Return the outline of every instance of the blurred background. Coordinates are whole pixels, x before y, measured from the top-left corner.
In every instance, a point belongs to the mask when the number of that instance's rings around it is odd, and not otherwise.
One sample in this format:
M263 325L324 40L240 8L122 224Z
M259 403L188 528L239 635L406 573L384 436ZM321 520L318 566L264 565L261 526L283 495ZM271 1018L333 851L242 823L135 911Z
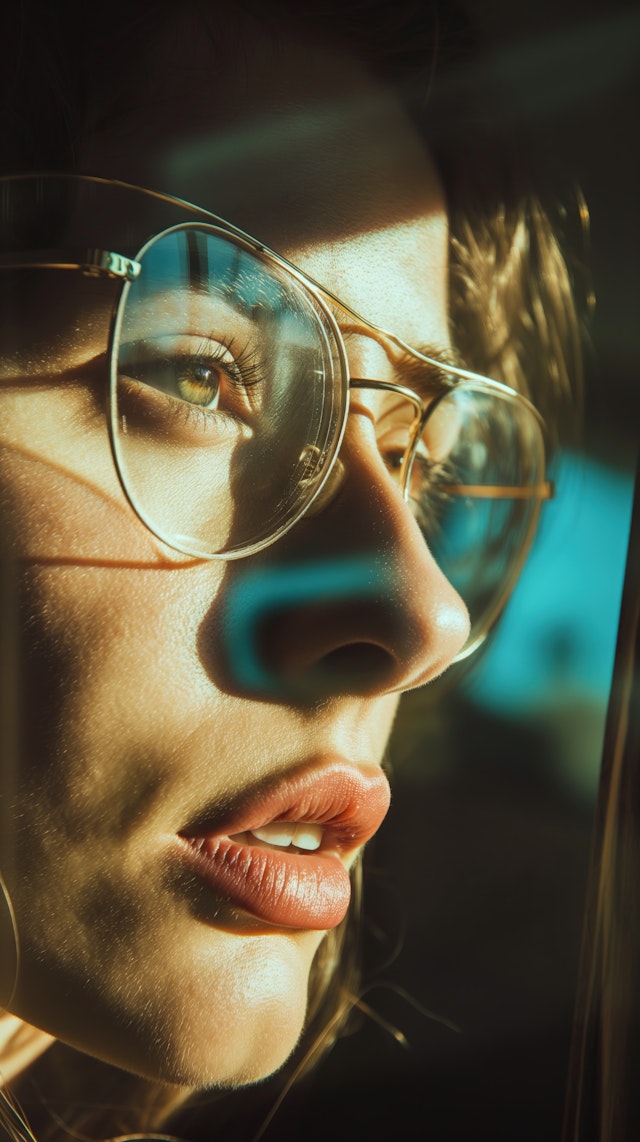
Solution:
M638 4L471 1L461 5L482 50L472 79L500 126L526 130L532 168L542 168L551 185L581 187L591 214L591 272L597 300L587 358L585 425L579 443L553 461L558 497L546 507L533 554L494 639L473 665L406 702L393 758L393 809L369 856L364 1002L376 1015L363 1014L315 1074L290 1093L263 1136L267 1138L491 1140L495 1142L540 1142L560 1138L591 834L625 563L640 418L640 383L637 354L640 179L638 157L640 10ZM277 1081L264 1087L264 1101L254 1120L257 1130L277 1098Z

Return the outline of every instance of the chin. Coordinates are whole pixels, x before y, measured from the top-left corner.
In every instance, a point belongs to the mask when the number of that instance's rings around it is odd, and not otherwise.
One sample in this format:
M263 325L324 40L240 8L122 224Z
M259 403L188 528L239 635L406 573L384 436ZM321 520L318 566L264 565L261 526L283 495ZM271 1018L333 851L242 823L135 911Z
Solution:
M28 1002L17 1014L89 1057L146 1079L192 1090L230 1089L260 1082L282 1067L296 1047L305 1024L309 974L315 952L324 935L320 932L281 932L268 935L217 933L200 948L178 958L169 952L170 964L161 966L157 948L138 972L132 967L126 980L120 975L120 987L114 987L114 976L104 982L99 997L79 987L47 988L47 999L38 1010ZM66 992L67 1002L60 1006L53 997Z
M201 1003L201 995L193 1006L189 1002L178 1016L177 1025L169 1036L169 1050L157 1052L158 1078L178 1085L201 1089L229 1089L259 1082L267 1078L283 1066L297 1046L305 1023L307 1006L308 972L294 971L281 959L266 954L261 961L253 965L251 973L231 979L232 967L212 981L209 1002Z

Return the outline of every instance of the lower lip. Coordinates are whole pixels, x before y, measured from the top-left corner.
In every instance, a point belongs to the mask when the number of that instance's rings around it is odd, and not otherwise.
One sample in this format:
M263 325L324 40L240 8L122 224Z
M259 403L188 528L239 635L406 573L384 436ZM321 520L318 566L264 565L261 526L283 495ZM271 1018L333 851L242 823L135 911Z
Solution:
M210 851L200 852L184 838L185 856L203 882L221 899L244 909L257 918L274 926L299 929L326 930L338 925L347 912L351 891L349 875L338 855L333 852L317 852L304 855L243 844L221 836Z

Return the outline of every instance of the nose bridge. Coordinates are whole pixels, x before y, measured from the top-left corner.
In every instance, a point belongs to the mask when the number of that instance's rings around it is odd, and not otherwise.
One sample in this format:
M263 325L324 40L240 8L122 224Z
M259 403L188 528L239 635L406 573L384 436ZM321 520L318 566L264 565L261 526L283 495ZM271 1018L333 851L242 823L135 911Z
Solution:
M296 525L274 545L230 573L217 605L215 620L203 624L202 658L218 661L222 684L232 692L275 702L284 700L305 707L333 698L362 698L393 694L419 686L441 673L462 649L469 631L466 607L435 562L409 505L403 499L403 479L411 444L424 419L427 405L413 390L394 379L394 362L376 339L375 353L353 352L347 359L352 371L363 366L362 374L349 376L350 399L340 450L326 486ZM375 376L378 364L387 376ZM404 462L396 467L393 455ZM220 649L212 659L211 647Z
M424 401L413 391L400 383L373 378L354 377L349 380L349 391L363 391L386 392L398 396L409 403L414 411L414 417L411 425L412 430L423 422L425 410ZM353 411L353 399L350 400L349 411ZM373 412L374 423L378 419Z
M412 426L413 431L425 417L425 402L414 390L397 380L398 370L397 358L399 353L413 357L417 354L402 340L374 325L349 310L345 310L349 318L348 322L339 324L349 370L350 410L354 404L352 394L355 390L394 394L409 403L414 411Z
M424 405L422 400L414 391L399 383L376 378L350 377L349 384L350 390L367 390L388 392L396 394L410 402L415 409L418 417L422 416Z
M271 701L284 700L312 706L321 699L388 695L419 686L441 673L461 649L468 635L468 616L464 604L438 566L408 504L403 501L403 475L429 405L413 390L398 382L398 359L385 335L361 326L347 331L345 342L349 392L340 450L326 484L294 529L230 577L221 602L216 637L221 639L230 688Z
M401 385L372 378L349 378L349 391L365 392L369 391L390 393L398 396L409 403L414 411L414 415L410 423L403 426L401 421L396 425L392 445L393 454L398 455L398 427L405 427L407 435L402 448L402 459L398 469L394 469L392 462L382 456L388 473L401 488L406 499L407 476L410 469L416 436L424 420L425 415L423 402L413 391ZM322 512L330 505L342 488L347 475L347 466L343 460L347 438L343 437L340 449L334 459L331 470L324 486L305 512L306 518L310 518ZM380 418L376 409L366 404L354 403L352 398L348 406L348 415L363 415L372 421L376 435L379 421L384 419L385 413ZM394 424L388 426L393 433Z
M408 477L411 467L418 437L422 430L426 414L424 403L414 390L394 382L372 378L351 378L349 388L358 391L371 391L379 393L389 393L408 403L415 414L408 424L403 424L401 417L396 418L398 423L385 425L385 411L379 421L382 429L381 454L386 468L399 484L406 499ZM390 454L388 459L384 454L384 439L387 427L390 432ZM398 468L394 466L399 452L401 446L401 462ZM378 429L378 419L374 416L374 427ZM402 440L402 433L406 430L406 440Z

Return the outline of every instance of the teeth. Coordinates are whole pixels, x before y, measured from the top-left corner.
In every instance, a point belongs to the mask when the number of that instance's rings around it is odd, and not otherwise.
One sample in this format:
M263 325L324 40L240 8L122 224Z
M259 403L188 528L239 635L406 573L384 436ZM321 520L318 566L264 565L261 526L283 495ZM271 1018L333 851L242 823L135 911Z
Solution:
M323 835L323 830L321 826L309 824L301 824L296 826L293 838L293 843L300 848L309 851L317 850L320 846Z
M281 822L275 822L250 831L257 838L270 844L282 846L289 846L292 842L296 827L295 823Z
M276 846L285 847L292 845L307 851L317 850L320 846L323 834L323 830L321 826L309 824L297 824L293 822L274 822L250 831L252 835L262 841Z

